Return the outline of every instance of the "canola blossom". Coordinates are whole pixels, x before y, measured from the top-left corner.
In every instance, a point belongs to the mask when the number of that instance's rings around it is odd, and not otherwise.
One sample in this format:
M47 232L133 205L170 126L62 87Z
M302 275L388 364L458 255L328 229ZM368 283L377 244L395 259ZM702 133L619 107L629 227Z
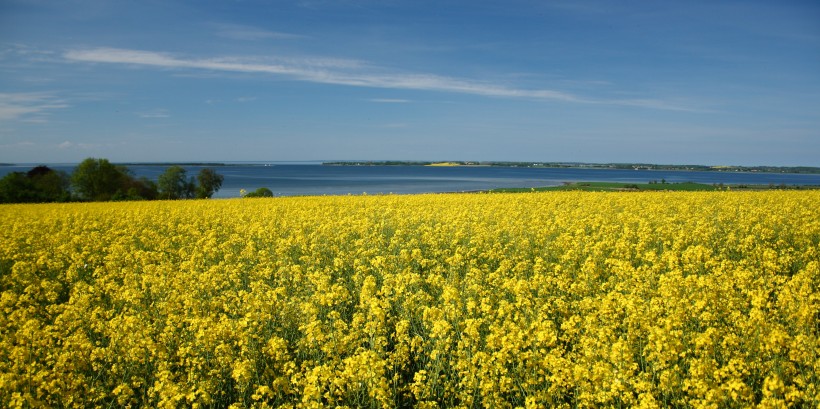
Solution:
M0 407L229 407L290 408L348 407L583 408L623 406L648 408L819 407L820 394L820 192L775 192L553 193L306 197L167 202L90 203L0 206Z

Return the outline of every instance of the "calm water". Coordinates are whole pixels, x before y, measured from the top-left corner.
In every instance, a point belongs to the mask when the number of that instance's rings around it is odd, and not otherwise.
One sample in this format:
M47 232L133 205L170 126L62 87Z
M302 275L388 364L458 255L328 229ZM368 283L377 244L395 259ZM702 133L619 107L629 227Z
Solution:
M366 166L276 165L269 166L255 165L234 165L215 168L218 173L224 175L223 188L214 196L219 198L238 197L241 189L252 191L260 187L266 187L272 190L276 196L368 194L444 192L471 191L505 187L535 187L560 185L564 182L591 181L602 181L632 183L645 183L650 181L685 182L739 184L753 184L820 185L820 174L666 171L595 169L569 169L490 167ZM143 176L156 181L159 175L165 171L164 166L128 166L137 178ZM0 166L0 177L12 171L28 171L32 166ZM54 168L70 173L75 165L48 165ZM189 176L195 176L202 166L185 166Z

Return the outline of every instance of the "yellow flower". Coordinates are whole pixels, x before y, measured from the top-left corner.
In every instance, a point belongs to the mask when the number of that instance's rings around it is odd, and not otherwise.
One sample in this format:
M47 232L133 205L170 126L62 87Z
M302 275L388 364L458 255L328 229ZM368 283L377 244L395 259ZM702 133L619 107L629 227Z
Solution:
M179 407L490 407L803 407L818 402L817 352L820 348L816 330L820 265L820 191L766 192L552 193L296 197L265 201L240 200L24 205L0 205L0 385L1 407Z

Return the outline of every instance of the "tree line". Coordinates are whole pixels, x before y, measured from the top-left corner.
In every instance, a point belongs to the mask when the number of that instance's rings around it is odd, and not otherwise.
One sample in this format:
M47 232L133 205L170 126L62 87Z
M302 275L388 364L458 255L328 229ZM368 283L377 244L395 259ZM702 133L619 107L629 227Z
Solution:
M144 177L137 178L127 167L110 163L107 159L87 158L78 165L70 175L43 165L37 166L26 172L13 172L0 179L0 203L25 203L87 201L149 200L167 200L201 198L211 198L221 187L224 177L211 168L202 168L196 176L188 177L185 169L177 165L169 166L156 182Z

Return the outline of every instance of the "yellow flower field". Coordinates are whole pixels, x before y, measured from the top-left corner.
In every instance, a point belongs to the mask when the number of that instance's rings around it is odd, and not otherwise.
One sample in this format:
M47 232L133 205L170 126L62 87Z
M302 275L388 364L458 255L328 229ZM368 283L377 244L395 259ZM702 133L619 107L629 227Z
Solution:
M427 407L819 407L820 397L820 192L771 192L443 194L439 195L309 197L161 202L0 205L0 406L9 407Z

